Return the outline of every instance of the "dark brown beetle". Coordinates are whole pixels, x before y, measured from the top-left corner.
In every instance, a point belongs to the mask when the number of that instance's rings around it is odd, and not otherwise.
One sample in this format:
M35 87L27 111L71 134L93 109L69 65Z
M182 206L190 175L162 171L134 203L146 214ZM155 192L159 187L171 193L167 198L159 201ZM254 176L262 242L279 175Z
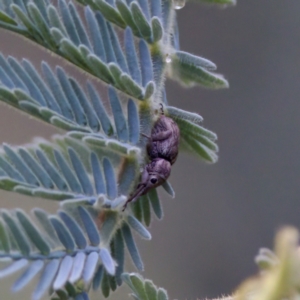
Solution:
M147 148L148 155L151 161L145 167L141 177L141 181L138 185L134 194L129 197L123 208L124 211L128 203L137 200L142 195L146 194L149 190L158 186L164 183L170 175L171 171L171 167L175 162L177 158L180 135L179 129L176 123L172 119L165 116L163 110L163 105L162 108L162 114L152 129Z

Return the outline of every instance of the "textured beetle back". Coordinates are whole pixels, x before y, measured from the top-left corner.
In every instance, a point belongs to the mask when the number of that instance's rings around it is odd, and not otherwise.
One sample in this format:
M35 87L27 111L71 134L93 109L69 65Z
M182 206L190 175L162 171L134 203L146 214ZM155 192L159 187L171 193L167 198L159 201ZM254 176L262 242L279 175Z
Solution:
M179 142L180 136L180 132L178 127L174 120L163 115L162 115L156 123L153 128L151 134L151 138L147 148L150 159L162 158L168 161L173 165L177 159Z

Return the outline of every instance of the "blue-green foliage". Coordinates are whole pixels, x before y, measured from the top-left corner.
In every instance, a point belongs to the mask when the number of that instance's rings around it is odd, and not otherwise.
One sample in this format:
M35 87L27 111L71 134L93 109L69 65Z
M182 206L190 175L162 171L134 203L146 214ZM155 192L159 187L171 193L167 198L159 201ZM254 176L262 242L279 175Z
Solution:
M109 148L121 154L138 155L140 151L138 147L140 122L138 115L137 104L131 99L126 98L122 100L123 108L120 101L120 97L114 88L108 88L108 96L113 114L113 123L92 83L87 82L86 93L75 79L67 75L61 67L57 67L55 75L48 64L44 62L41 67L45 81L39 76L37 71L27 60L23 60L21 64L11 57L5 58L0 55L0 71L4 74L0 89L1 100L55 126L69 131L68 135L77 139L81 139L91 146L102 148ZM167 114L177 122L180 128L182 136L182 143L208 161L215 162L217 157L214 153L218 150L215 142L217 136L199 125L202 119L199 115L167 106ZM127 114L123 103L127 103ZM146 57L144 61L150 61Z
M134 273L128 274L129 273L124 273L122 277L123 277L124 282L128 285L132 292L131 296L136 300L169 300L168 295L165 289L156 287L152 281L144 278L138 274Z
M154 1L150 9L148 1L131 1L125 2L120 0L114 1L108 1L98 0L94 1L90 0L79 0L77 1L85 5L89 5L96 11L100 11L107 20L123 28L129 27L137 37L143 38L146 41L151 44L159 41L163 36L163 30L164 17L161 13L161 8L163 4L160 0Z
M67 59L79 67L132 97L143 100L153 95L147 91L150 89L154 92L151 86L155 85L153 81L154 76L150 70L151 61L142 61L138 56L137 49L134 44L123 53L120 39L112 25L106 21L100 12L94 12L88 7L85 8L85 19L87 26L84 25L79 15L78 8L71 2L68 3L64 0L58 1L58 9L48 1L37 1L22 1L23 5L18 7L17 1L9 7L2 6L4 18L0 18L0 26L7 28L8 23L16 33L22 30L23 34L38 43ZM139 63L141 69L147 68L147 78L143 78L143 86L134 80L128 66L131 62L127 60L127 55L133 55ZM14 16L18 19L11 25ZM127 50L131 53L126 55ZM149 53L148 47L146 48Z
M108 200L112 201L128 194L128 190L123 189L121 194L118 190L113 164L116 168L120 162L118 158L110 160L105 157L102 159L88 147L78 147L76 152L75 147L81 145L75 140L66 138L65 140L59 139L54 144L46 143L41 140L32 146L13 148L5 144L3 147L4 152L0 155L0 163L1 173L0 182L1 188L33 196L42 197L55 200L78 199L86 198L92 203L96 202L99 195L103 194ZM74 148L70 145L74 142ZM139 167L136 161L136 169ZM131 180L135 179L134 175Z
M66 282L72 285L76 293L85 289L91 283L98 288L100 286L92 280L99 280L96 270L101 269L102 277L104 272L109 276L115 275L117 284L122 284L121 276L124 262L124 244L128 249L131 257L138 270L143 270L143 265L133 239L131 230L135 231L142 237L146 239L152 238L149 232L133 215L122 216L117 210L98 210L95 217L95 211L89 202L80 201L81 205L72 206L62 203L62 207L56 215L50 215L40 209L34 209L32 213L38 219L38 224L32 222L30 217L23 211L19 209L13 212L2 210L0 226L0 233L1 248L0 257L9 259L12 263L0 271L0 279L21 270L21 274L12 287L13 292L19 291L31 281L36 275L40 273L40 280L33 294L33 299L39 299L50 288L54 292L65 288Z
M59 55L85 71L90 78L83 87L60 66L53 68L43 61L38 70L25 58L21 61L0 54L0 101L65 131L61 136L54 136L50 142L37 137L33 143L17 147L4 144L0 150L0 188L30 196L39 197L58 201L60 207L56 214L49 214L36 207L30 216L20 209L12 211L2 210L0 216L0 258L8 264L0 270L0 279L16 272L21 272L12 286L12 292L20 291L38 276L38 282L32 294L32 299L40 300L47 291L52 299L64 299L87 300L90 288L102 290L102 294L106 297L125 281L133 290L135 299L167 300L167 293L162 289L157 289L151 281L145 281L137 275L121 275L124 271L125 249L127 249L137 270L143 270L143 263L134 239L132 230L144 239L152 239L146 227L150 225L152 211L159 220L164 216L156 188L150 191L122 212L123 206L139 181L141 169L148 160L146 148L153 124L160 116L160 103L164 103L164 113L177 123L180 129L180 148L191 152L208 162L216 163L218 150L215 134L201 126L202 116L168 105L164 84L166 76L189 86L197 84L210 88L221 88L229 86L223 76L213 73L217 66L208 60L180 50L178 30L174 5L170 0L77 0L77 2L62 0L0 0L0 27L17 33ZM161 187L174 198L175 193L170 183L166 181ZM233 0L202 0L223 5L234 4ZM103 95L98 90L99 83L102 87Z

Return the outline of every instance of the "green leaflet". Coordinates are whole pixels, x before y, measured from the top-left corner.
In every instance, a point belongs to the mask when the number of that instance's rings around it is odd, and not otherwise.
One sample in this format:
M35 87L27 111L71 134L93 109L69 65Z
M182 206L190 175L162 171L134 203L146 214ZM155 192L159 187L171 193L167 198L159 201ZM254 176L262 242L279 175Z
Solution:
M134 298L138 300L168 300L168 296L166 291L164 289L156 287L153 283L152 281L146 279L146 281L141 275L134 273L123 273L122 277L124 281L129 287L133 293Z

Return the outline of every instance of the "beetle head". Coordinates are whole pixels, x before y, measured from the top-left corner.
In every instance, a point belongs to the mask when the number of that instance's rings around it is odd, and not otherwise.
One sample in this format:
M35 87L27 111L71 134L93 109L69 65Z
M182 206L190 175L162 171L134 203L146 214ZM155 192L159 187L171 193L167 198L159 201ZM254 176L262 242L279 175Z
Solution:
M145 194L149 189L154 188L162 184L166 181L170 174L171 170L171 166L170 162L164 159L160 158L157 158L153 160L148 164L147 164L144 170L142 175L142 179L140 184L144 186L146 190L142 193Z
M146 165L142 174L141 181L138 185L135 192L134 193L127 201L124 206L124 207L123 211L126 207L127 203L132 202L130 201L135 201L142 195L146 194L149 190L158 186L162 184L166 181L169 176L171 172L171 166L170 162L161 158L156 158Z

